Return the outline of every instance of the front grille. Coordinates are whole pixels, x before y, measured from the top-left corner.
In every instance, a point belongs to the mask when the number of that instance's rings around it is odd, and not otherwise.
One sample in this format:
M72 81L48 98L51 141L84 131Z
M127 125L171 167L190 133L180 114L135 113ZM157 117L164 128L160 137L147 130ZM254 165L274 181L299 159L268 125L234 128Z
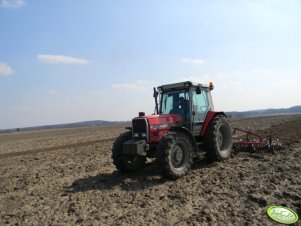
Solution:
M135 118L137 119L133 119L132 123L133 131L133 138L136 139L146 139L147 141L149 140L148 123L146 118Z
M147 133L147 124L146 119L133 119L132 123L133 125L133 132L136 133Z

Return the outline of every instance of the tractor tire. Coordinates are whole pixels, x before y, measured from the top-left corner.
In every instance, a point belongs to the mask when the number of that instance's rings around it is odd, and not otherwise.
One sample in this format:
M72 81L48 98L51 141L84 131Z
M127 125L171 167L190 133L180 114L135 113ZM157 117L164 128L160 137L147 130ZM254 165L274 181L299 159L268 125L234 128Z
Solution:
M128 140L132 139L132 135L131 131L129 131L122 134L117 138L113 144L112 153L112 155L113 163L120 172L124 173L128 173L136 171L140 169L144 166L146 161L146 157L138 155L126 155L122 153L123 143Z
M232 142L232 136L231 127L229 122L225 116L215 116L217 117L213 118L208 127L205 135L204 148L206 152L206 156L209 161L221 161L230 157L232 150L233 143Z
M160 142L156 160L161 174L164 177L174 180L179 178L185 175L190 170L193 160L193 147L189 137L185 133L181 132L176 132L176 134L170 135L166 135Z

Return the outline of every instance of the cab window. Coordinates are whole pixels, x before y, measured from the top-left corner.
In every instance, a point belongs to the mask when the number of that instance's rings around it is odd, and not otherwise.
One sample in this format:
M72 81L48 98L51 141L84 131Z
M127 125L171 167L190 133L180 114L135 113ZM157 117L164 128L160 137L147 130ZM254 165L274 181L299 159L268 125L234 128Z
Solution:
M204 121L205 116L208 110L208 103L207 92L203 90L202 91L200 94L196 94L196 92L197 91L193 90L192 94L193 108L194 112L195 110L195 121Z
M189 91L187 90L177 90L175 91L171 91L162 93L161 104L161 114L180 114L184 116L188 113L189 113Z

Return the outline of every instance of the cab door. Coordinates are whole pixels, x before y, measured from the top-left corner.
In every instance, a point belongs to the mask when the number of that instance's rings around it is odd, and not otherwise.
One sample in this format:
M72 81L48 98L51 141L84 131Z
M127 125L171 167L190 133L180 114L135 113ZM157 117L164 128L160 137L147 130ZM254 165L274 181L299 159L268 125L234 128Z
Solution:
M200 135L201 130L207 113L209 104L208 103L208 98L207 91L202 89L200 94L197 94L195 90L196 89L192 90L192 116L193 132L194 136Z

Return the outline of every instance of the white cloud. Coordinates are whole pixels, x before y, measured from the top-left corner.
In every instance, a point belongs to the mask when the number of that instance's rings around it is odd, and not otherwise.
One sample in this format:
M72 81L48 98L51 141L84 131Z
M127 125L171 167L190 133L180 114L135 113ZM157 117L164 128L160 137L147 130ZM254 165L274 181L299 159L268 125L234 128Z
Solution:
M118 83L112 84L112 87L118 89L123 89L129 91L144 91L152 88L155 84L155 82L153 81L141 80L137 80L139 81L135 81L132 83Z
M226 85L237 87L242 87L243 86L242 82L238 81L228 81L228 83Z
M13 73L13 71L6 63L0 62L0 75L8 76L9 75Z
M295 79L285 79L277 81L276 81L271 84L280 88L283 87L281 88L285 87L289 87L293 86L297 83L299 82Z
M26 3L25 0L0 0L0 7L5 8L19 8L21 7Z
M56 90L50 90L48 93L51 95L59 95L59 92Z
M37 57L38 61L45 63L49 63L53 64L57 63L68 64L86 64L89 62L85 59L77 58L69 56L59 55L48 55L38 54Z
M192 64L195 65L199 65L204 63L204 60L200 59L196 59L186 58L182 58L182 63Z

